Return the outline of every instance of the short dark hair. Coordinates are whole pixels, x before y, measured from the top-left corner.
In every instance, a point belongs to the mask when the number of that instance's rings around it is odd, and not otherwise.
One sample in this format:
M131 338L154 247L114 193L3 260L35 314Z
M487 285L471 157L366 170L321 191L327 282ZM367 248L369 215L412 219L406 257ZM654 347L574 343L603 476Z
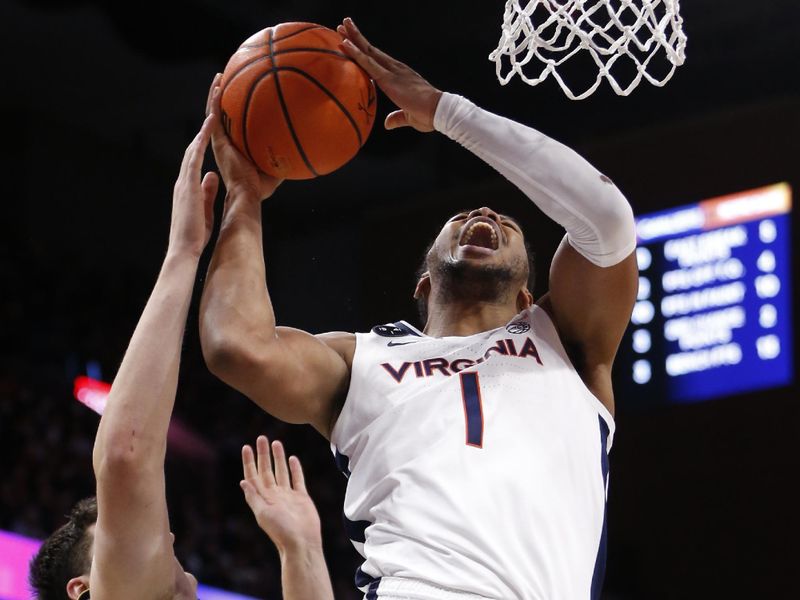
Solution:
M92 543L92 536L88 534L88 528L97 522L97 505L95 496L80 501L73 507L68 516L68 522L48 537L30 563L29 583L38 600L68 600L66 589L67 583L72 579L88 572L91 566L90 550Z
M527 285L528 289L533 293L536 280L536 269L535 254L531 247L526 239L524 239L524 244L526 251L528 262L529 271ZM423 297L419 297L415 299L422 328L426 324L428 315L427 308L427 298ZM435 243L435 238L428 246L423 255L422 261L416 272L416 284L421 278L428 270L427 258L430 251Z

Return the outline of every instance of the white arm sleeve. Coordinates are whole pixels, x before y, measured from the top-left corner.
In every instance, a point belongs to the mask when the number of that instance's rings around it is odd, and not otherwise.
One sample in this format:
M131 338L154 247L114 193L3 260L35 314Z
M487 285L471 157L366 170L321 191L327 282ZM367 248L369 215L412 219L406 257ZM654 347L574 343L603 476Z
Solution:
M465 98L445 92L439 101L434 119L435 129L462 145L494 168L522 191L548 216L566 229L568 242L584 257L597 266L608 267L619 263L634 250L636 243L635 228L632 209L618 188L577 153L536 130L481 109Z

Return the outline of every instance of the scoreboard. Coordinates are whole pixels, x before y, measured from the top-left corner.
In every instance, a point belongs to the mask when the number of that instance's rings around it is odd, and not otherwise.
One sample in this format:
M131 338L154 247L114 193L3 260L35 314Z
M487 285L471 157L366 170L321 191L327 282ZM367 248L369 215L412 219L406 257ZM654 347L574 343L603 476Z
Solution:
M617 362L616 385L621 401L631 406L689 402L790 384L793 379L793 349L791 285L791 238L790 234L791 188L783 183L641 216L636 221L638 244L639 290L630 325L623 340Z

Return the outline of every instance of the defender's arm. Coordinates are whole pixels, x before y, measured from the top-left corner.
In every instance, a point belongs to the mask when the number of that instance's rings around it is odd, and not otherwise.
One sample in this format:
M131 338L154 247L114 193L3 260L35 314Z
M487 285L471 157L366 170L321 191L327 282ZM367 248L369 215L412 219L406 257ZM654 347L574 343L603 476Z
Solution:
M175 188L169 249L157 281L134 333L111 390L95 441L93 461L97 484L98 518L95 533L95 547L90 586L94 597L119 599L161 596L173 590L176 567L168 521L163 470L168 426L175 399L182 339L199 258L211 229L211 206L217 190L218 180L215 174L207 174L201 183L200 172L203 155L209 140L211 119L207 119L198 135L187 150Z
M323 552L319 516L312 500L306 490L302 468L297 457L290 457L287 464L284 448L280 442L273 442L274 468L270 457L270 447L266 436L259 436L256 445L256 459L250 446L244 446L242 450L244 478L240 483L247 503L261 528L270 538L278 549L281 561L283 596L285 600L333 600L332 588Z

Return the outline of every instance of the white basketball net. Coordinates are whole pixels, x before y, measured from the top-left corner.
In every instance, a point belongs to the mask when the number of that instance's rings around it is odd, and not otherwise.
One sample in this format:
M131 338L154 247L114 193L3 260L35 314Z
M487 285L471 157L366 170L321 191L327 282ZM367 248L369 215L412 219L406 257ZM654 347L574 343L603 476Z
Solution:
M505 86L516 73L529 85L537 85L552 75L568 97L574 100L584 99L596 90L605 77L618 95L628 95L643 78L657 86L663 86L672 76L676 67L682 65L685 59L686 36L683 32L678 0L506 0L501 37L497 48L488 58L495 62L498 80ZM563 78L564 64L582 50L589 52L599 70L596 80L583 92L573 92ZM630 82L621 84L611 73L612 67L620 60L632 64L636 71L627 66ZM670 64L665 75L656 76L647 70L656 55L664 56ZM505 64L510 68L503 73Z

